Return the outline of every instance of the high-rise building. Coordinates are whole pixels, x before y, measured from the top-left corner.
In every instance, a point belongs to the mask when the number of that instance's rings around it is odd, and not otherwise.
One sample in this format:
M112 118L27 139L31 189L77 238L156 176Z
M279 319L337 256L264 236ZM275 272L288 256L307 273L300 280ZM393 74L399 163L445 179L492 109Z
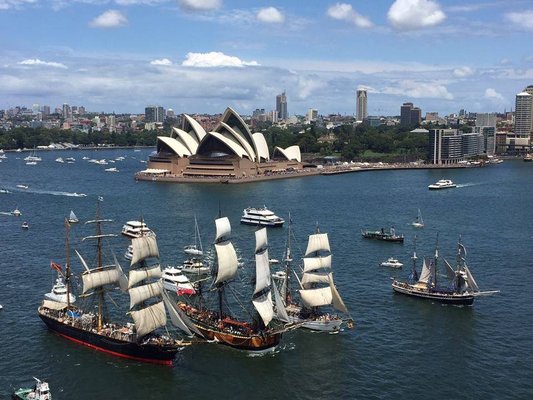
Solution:
M69 104L64 103L62 107L62 117L66 120L68 120L72 118L72 113L71 108L69 105Z
M494 113L477 113L476 115L476 119L475 126L478 127L496 127L496 114Z
M418 107L413 107L410 111L410 124L408 125L419 125L421 121L421 117L422 113L421 109Z
M515 122L514 133L515 137L520 138L530 138L532 129L532 120L533 100L533 96L526 92L522 92L516 95L515 114Z
M278 120L285 120L288 118L287 101L286 95L285 91L281 94L276 96L276 109Z
M367 109L367 91L363 89L359 89L356 93L356 120L358 121L362 121L368 116Z
M159 106L147 106L145 109L145 122L158 122L162 123L164 121L165 117L165 111L163 107Z
M470 157L474 157L483 153L484 151L483 145L484 141L483 135L479 133L464 133L455 129L431 129L429 132L429 158L431 163L440 165L445 164L454 164L465 160Z
M413 108L413 103L403 103L400 110L400 125L403 126L410 126L411 124L411 111Z
M45 104L42 108L42 112L43 116L49 116L50 114L50 106L46 105Z
M317 120L318 116L318 110L309 108L306 117L306 121L309 122L313 122Z

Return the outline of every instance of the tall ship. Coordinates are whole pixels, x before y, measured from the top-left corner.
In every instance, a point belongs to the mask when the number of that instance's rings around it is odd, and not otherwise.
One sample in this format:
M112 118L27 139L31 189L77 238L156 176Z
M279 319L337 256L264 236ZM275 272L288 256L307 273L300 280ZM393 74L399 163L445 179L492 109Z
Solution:
M290 220L286 251L284 259L285 267L284 271L277 271L273 276L278 286L284 305L283 309L277 308L276 318L296 324L300 327L315 331L338 332L345 323L348 328L353 328L353 320L333 281L332 268L332 256L327 233L320 233L319 229L308 237L308 242L301 270L301 278L291 266L293 260L290 248L292 220ZM293 272L298 284L299 302L291 289L291 276ZM328 312L327 308L334 309L342 313L345 317L341 316L334 312Z
M424 299L436 301L442 303L461 305L472 305L476 297L486 295L497 293L499 291L480 291L480 290L465 260L466 254L466 250L461 242L458 243L457 252L457 264L455 270L444 258L440 261L437 241L434 256L430 257L424 258L421 272L418 274L416 266L417 259L416 252L416 240L415 243L415 249L412 259L412 270L407 281L393 280L392 285L393 290L397 293ZM443 269L447 278L442 283L439 273L439 268Z
M129 276L125 275L115 256L111 263L104 263L103 240L117 235L102 233L102 224L112 220L100 219L98 206L96 219L85 223L96 225L96 234L82 239L96 241L96 259L94 267L90 267L81 254L75 251L85 270L81 275L83 289L76 306L72 302L69 295L73 277L69 260L69 225L66 220L67 237L66 242L67 254L65 268L66 291L67 295L66 303L55 301L45 298L38 310L39 316L50 330L72 341L112 355L139 361L170 365L176 354L186 343L155 332L167 324L166 310L168 309L173 324L184 331L188 331L179 314L179 310L165 297L161 282L161 269L157 261L159 254L156 240L153 236L133 238L133 254ZM118 288L130 295L128 314L133 322L119 322L109 314L106 301L112 290Z
M230 239L231 233L231 226L228 217L221 217L215 220L216 229L215 248L217 260L215 274L208 294L215 294L215 307L209 309L206 305L209 300L204 293L198 296L196 303L179 302L179 307L193 323L199 337L241 350L256 352L273 350L280 342L282 335L288 328L283 325L277 327L273 325L274 309L268 251L268 244L266 227L256 231L255 264L255 281L253 293L250 299L255 311L253 321L243 320L236 316L230 311L226 297L227 287L232 284L237 273L238 263L236 251Z
M243 224L272 227L281 227L285 221L281 218L276 215L270 210L265 207L257 208L249 207L243 210L243 214L240 221Z

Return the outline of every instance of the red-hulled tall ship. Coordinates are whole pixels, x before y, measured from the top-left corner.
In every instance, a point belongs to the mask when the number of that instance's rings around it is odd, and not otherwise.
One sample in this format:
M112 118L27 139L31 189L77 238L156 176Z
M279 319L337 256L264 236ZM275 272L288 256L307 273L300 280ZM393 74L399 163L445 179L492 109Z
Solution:
M287 330L287 326L272 327L271 323L274 316L274 308L271 291L276 289L271 283L268 249L267 231L265 227L256 232L256 246L255 257L256 269L255 286L252 297L252 302L259 317L253 322L241 321L232 316L223 304L225 288L237 273L238 263L236 252L230 240L231 228L228 218L224 217L215 220L216 228L215 248L217 256L217 268L212 288L218 295L218 310L212 310L205 307L205 301L199 298L197 304L178 303L180 308L193 324L194 330L197 336L242 350L251 351L266 351L274 349L280 342L283 333Z
M169 300L163 292L161 281L161 269L158 263L149 260L160 257L155 237L140 237L132 240L133 256L128 277L124 274L116 258L109 264L103 263L103 240L116 235L102 233L102 223L111 221L99 218L99 207L97 207L97 219L86 222L96 224L96 235L87 237L82 240L96 240L97 255L95 268L90 268L80 253L75 251L86 271L81 275L83 286L83 293L78 298L78 304L84 302L83 306L74 306L70 300L71 274L69 259L69 223L65 223L67 229L66 242L67 254L65 268L65 277L67 288L67 302L62 302L45 299L38 309L39 316L49 329L68 339L106 353L139 361L162 364L171 364L176 354L185 344L181 341L156 333L157 329L166 326L168 309L173 324L184 330L189 331L179 316L179 310ZM130 314L134 322L116 323L107 315L105 297L108 290L117 287L130 295Z

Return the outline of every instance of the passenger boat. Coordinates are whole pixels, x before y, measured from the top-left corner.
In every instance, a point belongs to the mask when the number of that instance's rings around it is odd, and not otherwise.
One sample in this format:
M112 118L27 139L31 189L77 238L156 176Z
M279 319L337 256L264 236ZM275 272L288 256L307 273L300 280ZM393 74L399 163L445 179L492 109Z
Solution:
M403 264L396 259L392 257L390 257L385 261L380 264L381 266L385 267L398 268L402 268L403 266Z
M382 227L380 231L370 231L368 230L362 231L362 237L368 239L372 239L396 243L404 243L404 235L397 235L395 231L394 227L391 227L387 233Z
M192 295L197 294L193 286L187 277L183 273L181 269L174 267L168 267L163 270L162 276L163 288L178 295Z
M133 220L127 222L122 228L122 234L129 237L134 238L145 236L151 236L156 237L156 234L152 230L148 228L144 221L137 221Z
M104 264L103 253L103 239L117 236L103 233L101 225L111 220L100 219L98 208L96 220L86 222L96 224L96 234L82 240L96 240L96 265L91 269L80 253L75 251L86 272L80 275L83 283L83 303L76 307L71 302L69 293L72 278L70 270L68 236L70 224L66 223L67 234L66 238L67 256L65 277L67 289L67 303L45 299L38 309L39 316L50 330L72 341L115 356L146 362L170 365L176 354L184 343L165 334L160 334L155 331L166 326L166 310L170 313L172 323L181 329L187 329L181 319L176 307L165 295L161 281L161 269L157 261L159 254L156 239L152 236L136 238L132 239L133 255L128 278L123 272L116 258L112 262ZM114 321L107 313L107 300L111 293L110 288L119 288L130 296L128 315L133 319L133 323Z
M240 220L241 224L256 225L261 226L276 227L280 227L284 224L284 220L276 215L270 210L265 207L259 208L254 208L250 207L243 210L243 214Z
M481 292L465 261L466 250L460 241L458 244L457 257L457 265L455 271L444 258L442 268L445 270L447 278L444 284L440 282L440 276L438 272L439 263L438 240L433 258L424 258L421 272L419 276L416 267L416 247L412 257L413 265L411 273L407 281L393 280L392 285L394 292L418 298L435 301L441 303L457 305L472 305L476 297L486 295L491 295L500 291L489 291Z
M200 291L201 295L196 298L196 303L179 301L178 306L193 323L196 335L204 339L216 342L236 349L256 352L271 351L280 343L282 335L287 329L284 325L277 327L273 326L274 311L271 292L270 268L268 261L268 247L266 227L256 232L256 261L255 266L256 272L255 287L251 301L257 313L253 322L241 320L230 312L224 302L225 290L236 275L238 266L237 255L230 238L231 226L228 217L215 219L216 229L215 248L217 256L217 270L209 293L216 293L218 300L218 309L213 310L206 307L207 301L206 295Z
M450 188L454 188L457 186L451 180L445 179L441 179L435 183L428 186L429 189L432 190L437 190Z
M291 264L293 260L291 250L291 233L292 223L289 216L289 231L287 241L287 248L284 259L286 269L278 271L272 275L275 282L274 291L276 299L279 295L282 306L276 306L276 318L284 322L289 322L295 324L299 327L315 331L330 332L338 332L345 323L348 328L353 328L353 321L333 281L333 276L331 271L332 259L328 235L318 231L308 237L308 244L303 263L301 278L297 278L299 300L294 296L290 277L294 271ZM334 309L344 314L345 318L337 314Z
M49 384L34 377L36 384L31 388L21 388L12 393L12 400L52 400L52 396L50 392Z

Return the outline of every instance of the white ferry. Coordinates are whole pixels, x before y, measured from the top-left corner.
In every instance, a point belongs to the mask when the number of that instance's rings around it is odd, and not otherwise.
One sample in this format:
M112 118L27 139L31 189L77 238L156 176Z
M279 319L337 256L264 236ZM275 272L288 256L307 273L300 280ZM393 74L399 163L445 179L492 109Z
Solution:
M276 215L265 207L261 208L254 208L250 207L243 210L243 215L241 218L240 222L244 224L266 226L276 227L280 227L284 224L284 220Z
M171 267L169 266L163 270L162 277L163 287L167 290L175 293L179 295L194 295L196 292L193 286L188 279L179 268Z
M445 179L441 179L435 183L428 186L429 189L431 190L435 190L451 188L455 188L457 186L451 180Z
M133 221L129 221L124 225L123 225L121 233L126 236L134 238L144 236L151 236L156 237L156 234L149 228L148 228L144 222L131 220Z

